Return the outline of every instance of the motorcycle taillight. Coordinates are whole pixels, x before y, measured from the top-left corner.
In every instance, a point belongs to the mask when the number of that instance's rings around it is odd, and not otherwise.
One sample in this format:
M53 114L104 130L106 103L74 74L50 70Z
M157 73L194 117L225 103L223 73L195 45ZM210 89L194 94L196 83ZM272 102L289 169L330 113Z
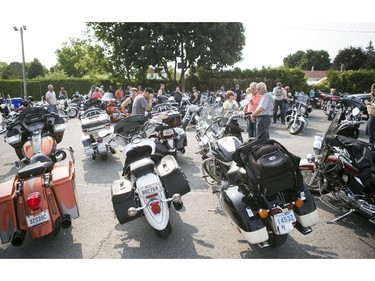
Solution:
M29 194L27 197L26 203L28 207L33 208L39 206L39 205L41 201L41 197L39 192L36 192Z

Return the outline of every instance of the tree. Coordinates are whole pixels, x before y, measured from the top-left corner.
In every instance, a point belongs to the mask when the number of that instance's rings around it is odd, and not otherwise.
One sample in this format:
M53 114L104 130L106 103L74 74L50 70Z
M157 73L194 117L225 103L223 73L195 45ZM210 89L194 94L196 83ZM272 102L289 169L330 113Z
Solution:
M105 57L104 52L102 47L98 45L92 45L91 43L92 41L88 39L82 40L75 38L70 38L70 41L64 43L62 48L56 51L57 59L58 63L53 69L56 71L61 71L65 72L68 76L75 77L92 76L104 74L108 73L109 68L107 60Z
M11 62L7 67L3 73L3 78L6 79L23 79L22 63L18 62Z
M331 65L328 52L324 50L314 50L310 49L305 52L300 50L293 54L291 54L284 58L283 61L285 67L294 68L298 67L304 70L312 70L310 69L319 70L325 70L329 69Z
M0 78L5 79L4 75L5 75L6 70L8 66L8 64L4 62L0 62Z
M365 64L367 59L367 57L365 53L361 47L354 47L350 46L350 47L339 51L337 55L333 61L333 68L337 70L358 70L362 68L365 68Z
M181 71L179 83L183 85L184 78L187 71L193 74L199 67L204 67L206 71L217 71L225 67L230 66L241 60L242 50L245 43L244 28L242 23L146 23L101 23L91 22L86 25L93 30L96 37L107 46L106 52L109 56L114 73L118 73L120 78L126 77L130 82L137 73L145 74L151 66L168 79L177 83L177 70ZM169 71L171 65L173 70Z
M372 41L370 41L368 47L367 45L365 53L367 58L365 64L365 68L368 69L375 69L375 54L374 47L372 43Z
M43 66L37 58L33 58L35 59L31 62L26 64L27 72L27 78L31 79L34 78L42 76L44 76L47 72L46 68Z

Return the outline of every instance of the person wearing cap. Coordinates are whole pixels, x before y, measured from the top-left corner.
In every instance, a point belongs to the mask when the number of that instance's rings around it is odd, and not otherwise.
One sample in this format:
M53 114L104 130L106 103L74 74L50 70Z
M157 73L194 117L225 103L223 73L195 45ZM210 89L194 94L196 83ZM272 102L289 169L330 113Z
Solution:
M278 109L280 109L280 116L282 124L285 124L285 113L284 98L286 98L286 94L285 90L282 86L281 82L277 82L276 87L275 86L273 90L274 100L273 119L273 123L276 123Z
M154 91L151 87L146 87L143 93L138 95L135 99L132 106L132 111L131 115L145 115L146 111L150 111L152 108L152 104L154 96Z
M121 109L124 114L126 114L126 116L130 116L132 113L132 109L134 101L137 96L137 88L132 87L130 93L131 93L129 97L125 99L125 100L121 105Z

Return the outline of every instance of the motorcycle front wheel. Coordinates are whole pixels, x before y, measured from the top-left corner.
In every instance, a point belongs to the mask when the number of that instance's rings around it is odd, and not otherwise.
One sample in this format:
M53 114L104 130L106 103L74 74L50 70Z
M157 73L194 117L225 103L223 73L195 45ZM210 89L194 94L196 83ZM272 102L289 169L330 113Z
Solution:
M295 135L296 135L302 131L304 127L304 122L302 122L298 119L290 125L289 130L290 134Z
M206 174L208 174L213 180L217 182L221 182L222 181L222 177L218 173L218 168L216 165L216 161L213 159L209 159L211 160L205 160L202 165L203 168Z
M301 170L301 173L303 177L304 182L307 188L309 189L311 193L315 194L319 194L319 178L317 175L313 180L314 174L311 170Z
M185 130L187 129L185 128L189 125L190 121L190 118L188 117L184 119L183 122L182 128Z
M78 112L78 110L74 108L68 108L67 110L67 114L69 118L75 118L77 116Z

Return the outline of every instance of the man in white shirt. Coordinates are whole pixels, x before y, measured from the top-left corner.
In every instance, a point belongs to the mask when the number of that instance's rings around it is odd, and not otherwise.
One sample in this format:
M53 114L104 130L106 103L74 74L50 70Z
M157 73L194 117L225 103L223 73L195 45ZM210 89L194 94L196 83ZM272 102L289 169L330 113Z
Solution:
M48 91L45 96L45 99L48 104L49 113L50 112L54 112L58 113L57 104L56 93L55 95L54 89L52 85L48 85Z

